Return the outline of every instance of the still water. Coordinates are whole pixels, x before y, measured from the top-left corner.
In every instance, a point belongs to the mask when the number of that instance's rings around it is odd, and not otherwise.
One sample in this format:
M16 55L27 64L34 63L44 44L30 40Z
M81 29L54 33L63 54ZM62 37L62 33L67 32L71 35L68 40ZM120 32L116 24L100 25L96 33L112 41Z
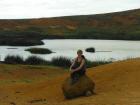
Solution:
M77 57L76 52L78 49L82 49L86 58L93 61L102 60L113 60L113 61L126 59L127 58L131 58L140 57L140 41L131 41L113 40L93 40L85 39L87 40L75 39L59 39L51 40L45 39L44 41L43 39L44 45L34 46L25 47L17 46L19 47L9 46L0 46L0 60L3 61L6 56L9 55L17 55L21 56L26 59L29 56L33 55L41 57L47 60L51 60L54 57L63 56L71 58ZM51 50L56 53L42 55L38 54L31 54L30 52L24 51L24 50L28 48L33 48L31 47L47 48ZM94 47L96 50L96 52L94 53L85 52L85 49L90 47Z

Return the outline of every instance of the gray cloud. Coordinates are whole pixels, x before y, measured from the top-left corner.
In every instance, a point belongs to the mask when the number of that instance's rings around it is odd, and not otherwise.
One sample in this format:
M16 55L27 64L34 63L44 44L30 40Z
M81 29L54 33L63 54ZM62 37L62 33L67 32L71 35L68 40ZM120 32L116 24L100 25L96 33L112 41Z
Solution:
M3 18L29 18L48 17L61 16L72 15L76 15L95 14L111 12L120 11L131 9L139 8L140 6L140 0L115 0L117 1L109 0L0 0L0 16L1 20Z

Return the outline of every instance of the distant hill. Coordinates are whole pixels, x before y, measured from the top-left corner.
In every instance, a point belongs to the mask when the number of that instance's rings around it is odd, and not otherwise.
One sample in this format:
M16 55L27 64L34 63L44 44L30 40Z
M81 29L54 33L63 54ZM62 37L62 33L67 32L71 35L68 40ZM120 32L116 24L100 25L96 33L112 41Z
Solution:
M50 18L30 19L19 19L0 20L0 36L15 36L26 36L24 35L31 36L31 38L33 38L32 36L47 38L77 38L102 39L113 39L120 40L118 39L127 40L140 40L140 9L134 9L136 10L131 10L127 11L119 12L104 14L91 15L75 16L58 17L54 18Z

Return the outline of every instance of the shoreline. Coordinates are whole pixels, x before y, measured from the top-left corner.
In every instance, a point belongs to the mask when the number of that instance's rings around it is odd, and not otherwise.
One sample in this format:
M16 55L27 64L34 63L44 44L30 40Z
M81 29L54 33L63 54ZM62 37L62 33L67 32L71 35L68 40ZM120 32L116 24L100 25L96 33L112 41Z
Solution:
M104 39L98 38L76 38L78 37L72 38L63 38L61 37L57 38L59 37L55 38L46 37L42 38L39 37L35 39L34 38L30 39L32 38L8 38L10 39L6 38L4 38L2 39L1 37L0 42L0 46L31 46L44 45L43 39L44 40L59 40L57 39L64 40L68 40L66 39L71 40L111 40L116 41L114 40L121 41L140 41L140 40L130 40L116 39L110 39L102 38Z

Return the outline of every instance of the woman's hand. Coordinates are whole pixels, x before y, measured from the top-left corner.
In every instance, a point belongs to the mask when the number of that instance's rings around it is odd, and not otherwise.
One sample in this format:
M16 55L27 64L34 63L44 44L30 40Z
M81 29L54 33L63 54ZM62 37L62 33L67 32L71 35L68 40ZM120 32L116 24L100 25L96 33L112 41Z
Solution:
M70 71L72 71L72 67L73 67L77 58L75 58L70 67Z
M83 59L81 64L80 65L80 66L75 69L73 69L74 72L79 70L84 66L85 62L85 60Z
M74 70L70 67L69 71L70 71Z
M75 72L75 69L70 69L70 72L73 73Z

